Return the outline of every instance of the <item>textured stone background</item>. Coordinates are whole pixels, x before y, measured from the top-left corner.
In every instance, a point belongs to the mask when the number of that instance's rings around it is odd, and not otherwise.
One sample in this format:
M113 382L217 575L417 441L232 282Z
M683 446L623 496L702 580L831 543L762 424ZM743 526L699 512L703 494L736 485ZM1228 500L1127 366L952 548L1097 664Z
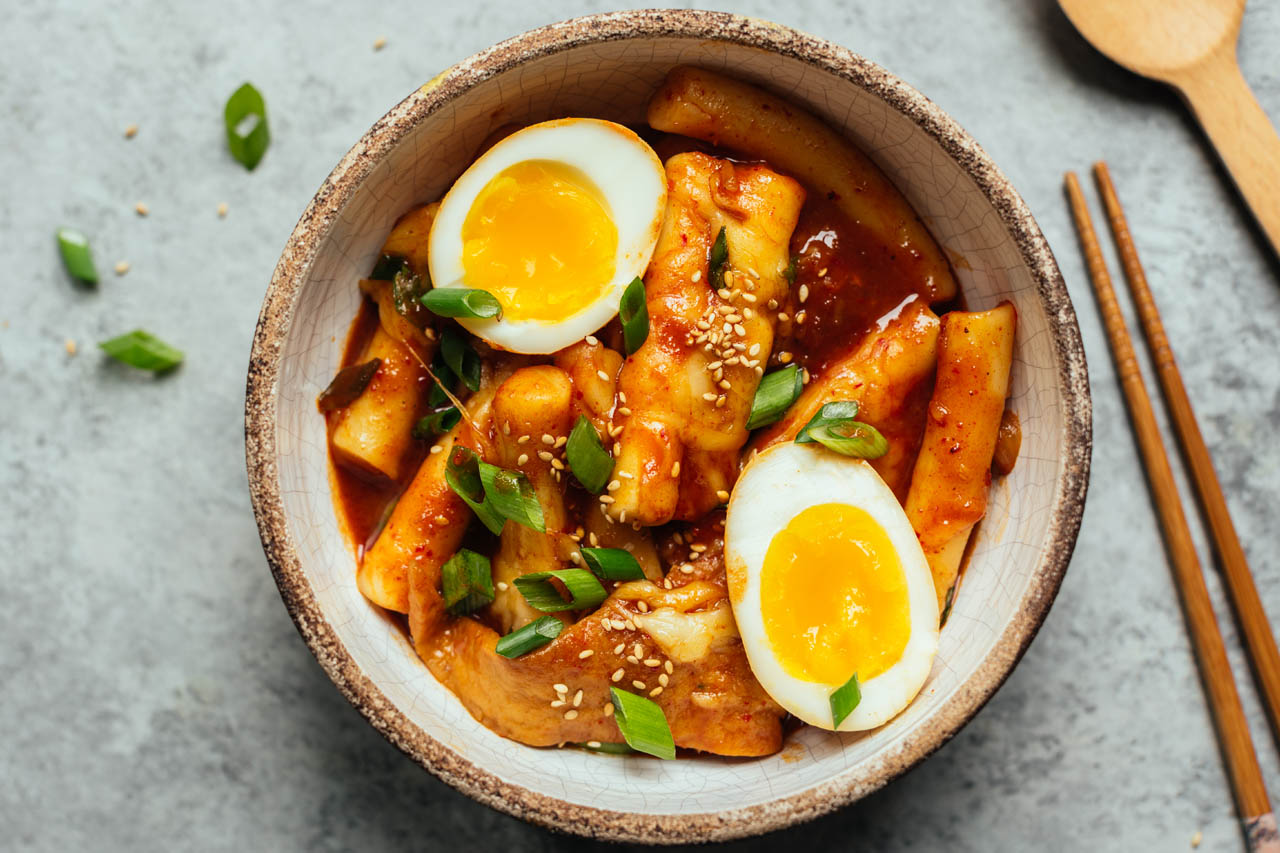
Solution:
M415 845L517 850L587 849L590 843L551 835L472 803L417 768L376 735L333 689L296 635L268 575L248 503L242 453L242 388L252 328L275 258L308 199L348 146L394 102L453 61L527 28L605 7L575 1L459 4L11 3L0 32L0 270L0 708L0 849L382 849ZM1231 802L1172 588L1158 530L1060 189L1062 172L1109 160L1269 612L1280 616L1280 541L1273 508L1280 495L1280 270L1191 119L1173 96L1094 55L1047 0L997 0L941 5L796 1L721 5L818 33L879 61L931 96L981 142L1024 194L1056 250L1077 305L1092 370L1096 426L1093 484L1076 558L1044 630L1006 686L957 738L909 776L852 808L783 835L729 846L758 851L778 843L817 849L1180 850L1202 829L1205 850L1240 849ZM225 97L246 78L266 93L275 143L252 175L225 155L220 114ZM1280 118L1280 6L1256 2L1246 15L1240 59L1266 110ZM187 364L159 381L102 361L93 343L140 325L187 349ZM105 279L95 291L75 287L61 271L51 233L65 223L90 232ZM1268 781L1280 791L1280 767L1228 620L1225 626ZM118 259L133 265L122 278L109 272Z

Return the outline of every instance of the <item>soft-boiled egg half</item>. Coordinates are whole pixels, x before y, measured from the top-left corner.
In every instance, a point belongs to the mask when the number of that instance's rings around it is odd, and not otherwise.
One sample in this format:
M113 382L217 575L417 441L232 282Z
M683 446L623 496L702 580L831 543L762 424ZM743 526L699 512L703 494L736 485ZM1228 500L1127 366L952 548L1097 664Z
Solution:
M861 700L839 726L840 732L878 728L903 710L919 692L928 677L938 645L939 613L930 570L912 527L894 494L867 462L830 452L818 444L776 444L757 455L744 469L729 503L725 537L727 575L733 611L753 674L769 694L790 713L814 726L833 729L830 694L857 674Z
M664 170L655 152L630 129L615 123L596 119L570 118L531 125L499 141L468 168L444 197L429 236L429 268L434 287L476 288L494 294L503 310L497 319L458 319L466 329L502 349L523 353L552 353L567 346L607 324L618 311L623 289L647 268L664 218L667 188Z

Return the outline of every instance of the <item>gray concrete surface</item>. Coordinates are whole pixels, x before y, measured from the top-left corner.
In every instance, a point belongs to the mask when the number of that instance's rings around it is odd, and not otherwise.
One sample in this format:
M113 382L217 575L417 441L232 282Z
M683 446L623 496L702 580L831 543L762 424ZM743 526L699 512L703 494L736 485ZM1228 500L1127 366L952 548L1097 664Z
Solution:
M274 260L308 199L348 146L395 101L456 59L533 26L604 7L565 0L446 4L396 1L373 4L6 3L0 57L0 544L0 850L586 849L590 843L551 835L475 804L424 773L376 735L332 687L296 635L266 569L248 502L242 452L242 392L251 332ZM1055 608L1024 661L992 702L954 741L907 777L854 807L782 835L730 845L733 849L1004 850L1182 851L1201 830L1204 850L1240 849L1231 801L1167 570L1166 558L1060 189L1062 172L1109 160L1267 607L1280 617L1280 356L1280 264L1271 256L1195 126L1173 96L1095 56L1047 0L988 0L948 4L801 1L722 5L830 37L882 63L931 96L977 137L1023 192L1055 248L1078 309L1092 372L1096 426L1093 482L1079 547ZM225 155L220 114L225 97L246 78L266 93L275 141L258 171L248 174ZM1266 110L1280 118L1280 5L1255 1L1246 15L1240 59ZM187 364L158 381L103 361L93 343L141 325L186 349ZM60 268L51 233L65 223L91 232L104 279L96 291L73 287ZM1280 791L1280 768L1229 619L1224 622L1268 782ZM133 264L126 276L110 272L119 259Z

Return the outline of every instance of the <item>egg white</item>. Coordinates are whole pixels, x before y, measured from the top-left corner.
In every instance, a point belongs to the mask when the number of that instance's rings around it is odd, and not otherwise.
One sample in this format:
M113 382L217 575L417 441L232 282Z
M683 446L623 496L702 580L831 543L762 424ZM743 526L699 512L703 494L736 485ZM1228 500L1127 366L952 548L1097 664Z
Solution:
M429 236L429 267L434 287L468 287L464 280L462 226L478 194L496 175L514 164L531 160L556 161L578 169L596 185L605 200L618 234L615 273L598 298L561 321L458 319L465 328L502 349L522 353L554 353L606 325L618 311L623 290L636 276L642 276L652 255L665 212L667 189L664 169L654 150L631 130L619 124L598 119L568 118L531 125L506 137L482 155L466 170L444 197Z
M830 692L841 685L800 680L787 673L775 657L765 631L761 603L761 573L767 551L774 538L799 513L814 505L828 503L848 504L865 510L884 530L900 560L907 584L910 636L898 662L872 679L860 682L861 702L839 727L839 731L859 731L882 726L910 704L927 679L937 650L939 613L931 573L915 533L894 494L867 462L835 454L816 444L781 443L760 452L743 471L729 503L725 537L727 574L733 611L752 671L765 690L786 710L810 724L831 730Z

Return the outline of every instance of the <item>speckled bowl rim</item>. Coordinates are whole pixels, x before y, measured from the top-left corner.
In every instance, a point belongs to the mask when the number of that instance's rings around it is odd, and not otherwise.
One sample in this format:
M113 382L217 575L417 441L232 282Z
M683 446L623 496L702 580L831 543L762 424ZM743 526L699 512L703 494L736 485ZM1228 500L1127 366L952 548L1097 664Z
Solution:
M1065 284L1045 239L1025 203L988 156L957 123L923 95L877 65L836 44L773 23L717 12L693 10L639 10L587 16L543 27L498 44L463 61L429 81L382 117L336 166L304 212L275 269L254 336L246 390L246 451L251 497L264 549L283 599L302 637L341 692L384 737L442 780L484 804L545 827L590 837L623 841L673 843L727 840L776 830L823 815L875 791L913 767L953 737L999 688L1037 633L1055 597L1070 559L1083 513L1091 454L1091 406L1084 349ZM478 84L528 61L592 43L654 37L729 42L765 50L815 66L876 96L912 120L962 166L993 205L1034 278L1052 333L1064 406L1067 459L1054 498L1048 546L1039 557L1028 592L981 667L911 737L878 755L866 777L837 779L786 798L720 813L652 814L618 812L571 803L506 782L431 737L396 708L355 663L319 607L300 563L281 499L276 450L276 401L281 356L303 283L337 215L378 163L421 121Z

